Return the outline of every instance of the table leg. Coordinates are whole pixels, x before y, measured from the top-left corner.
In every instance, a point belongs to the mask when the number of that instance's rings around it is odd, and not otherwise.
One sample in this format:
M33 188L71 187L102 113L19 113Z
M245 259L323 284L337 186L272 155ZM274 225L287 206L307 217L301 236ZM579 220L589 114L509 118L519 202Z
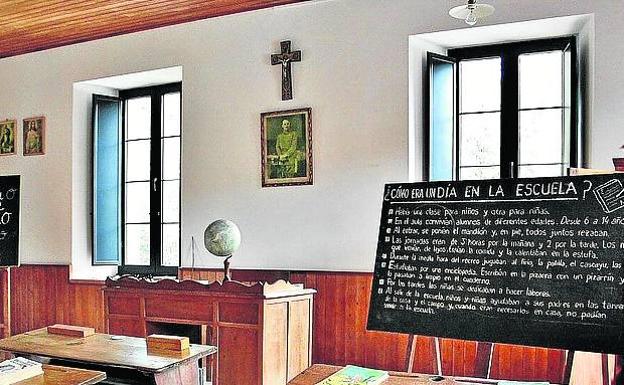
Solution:
M198 361L189 361L167 371L153 374L153 385L199 385L199 368Z

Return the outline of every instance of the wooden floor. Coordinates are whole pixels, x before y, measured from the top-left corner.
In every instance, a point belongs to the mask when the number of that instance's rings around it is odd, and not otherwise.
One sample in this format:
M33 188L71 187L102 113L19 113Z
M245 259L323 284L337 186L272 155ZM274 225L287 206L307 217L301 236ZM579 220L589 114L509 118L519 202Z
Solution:
M405 369L408 336L404 335L366 331L366 320L372 274L359 273L303 272L281 272L244 273L239 278L252 279L255 274L269 280L272 276L290 279L316 289L313 338L313 362L340 365L351 364L400 371ZM12 269L11 276L13 315L11 325L15 334L57 323L66 323L93 327L100 332L104 332L104 306L100 283L69 283L69 266L50 266L30 265ZM545 380L556 383L560 382L566 354L560 350L501 345L495 345L491 377L521 380ZM472 342L442 339L442 367L445 374L455 376L479 376L475 373L476 359L476 343ZM413 371L423 373L435 373L433 340L429 338L419 338ZM193 273L185 272L187 277L204 278L214 277L214 272L196 269Z

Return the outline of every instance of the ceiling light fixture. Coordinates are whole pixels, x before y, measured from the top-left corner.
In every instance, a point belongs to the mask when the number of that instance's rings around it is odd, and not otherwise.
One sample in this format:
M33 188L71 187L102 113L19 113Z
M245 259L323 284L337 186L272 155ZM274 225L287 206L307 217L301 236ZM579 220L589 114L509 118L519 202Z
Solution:
M451 9L450 8L449 15L457 19L464 20L468 25L472 26L476 24L479 19L486 18L494 13L495 9L492 5L486 4L477 4L476 0L468 0L466 5L458 6Z

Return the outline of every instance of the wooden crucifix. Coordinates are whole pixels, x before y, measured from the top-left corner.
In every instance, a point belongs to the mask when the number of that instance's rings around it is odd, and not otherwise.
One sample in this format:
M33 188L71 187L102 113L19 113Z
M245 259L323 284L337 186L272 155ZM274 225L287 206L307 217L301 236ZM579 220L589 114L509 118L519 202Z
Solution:
M281 64L282 72L282 100L290 100L293 98L292 93L292 85L291 62L301 62L301 51L291 51L291 41L283 41L280 43L281 49L280 53L271 55L271 64L276 65Z

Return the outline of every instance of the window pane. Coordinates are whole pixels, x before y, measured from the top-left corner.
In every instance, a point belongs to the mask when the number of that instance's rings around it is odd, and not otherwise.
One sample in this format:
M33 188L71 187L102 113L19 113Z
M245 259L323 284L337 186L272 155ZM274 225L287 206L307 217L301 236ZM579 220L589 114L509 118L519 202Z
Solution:
M149 216L150 208L150 182L140 182L138 183L130 183L126 184L126 214L125 212L126 223L149 222L150 220Z
M518 174L520 178L547 177L564 176L568 166L559 164L560 165L523 165L519 166Z
M500 113L485 113L487 114L467 115L461 116L460 121L460 166L499 165L500 161Z
M180 122L181 118L180 107L180 93L172 93L168 94L165 94L163 98L163 129L162 136L171 136L180 135Z
M126 142L126 181L150 180L150 140L142 140L140 141Z
M173 138L167 138L163 139L162 152L163 150L162 169L162 179L180 179L180 137L175 137Z
M501 97L501 61L499 57L494 58L473 60L460 61L460 78L461 82L460 109L460 113L483 111L497 111L500 109Z
M163 181L162 184L162 210L163 214L162 221L165 222L179 222L180 218L179 217L180 181Z
M127 100L126 106L127 110L126 138L127 140L138 139L145 139L151 137L151 101L150 97L141 97Z
M496 179L500 178L500 166L495 166L493 167L470 167L460 168L460 180L473 180L492 179Z
M149 225L126 225L125 256L125 265L139 265L146 266L150 265L150 236Z
M563 142L562 131L562 109L555 109L553 110L543 110L521 111L519 115L519 163L522 164L562 163Z
M162 227L162 264L165 266L178 266L179 260L179 224L163 224Z
M520 108L551 107L555 106L559 107L563 105L563 92L562 83L563 69L562 65L563 55L561 51L546 52L525 54L520 55L519 58Z

